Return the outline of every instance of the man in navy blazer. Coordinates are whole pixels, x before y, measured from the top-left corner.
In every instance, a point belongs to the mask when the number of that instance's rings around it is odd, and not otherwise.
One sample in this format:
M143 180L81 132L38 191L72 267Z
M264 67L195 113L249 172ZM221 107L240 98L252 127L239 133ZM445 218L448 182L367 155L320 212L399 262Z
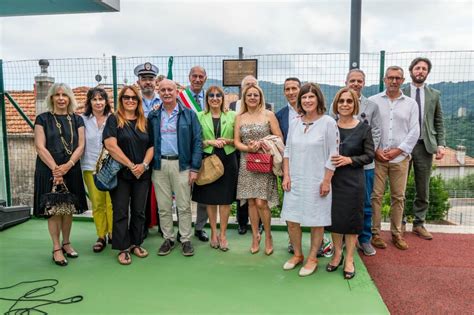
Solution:
M276 116L280 126L283 136L283 140L286 145L286 141L288 133L289 122L296 117L299 116L297 108L297 99L301 85L301 81L295 77L290 77L285 80L284 85L284 94L288 102L286 106L276 113Z

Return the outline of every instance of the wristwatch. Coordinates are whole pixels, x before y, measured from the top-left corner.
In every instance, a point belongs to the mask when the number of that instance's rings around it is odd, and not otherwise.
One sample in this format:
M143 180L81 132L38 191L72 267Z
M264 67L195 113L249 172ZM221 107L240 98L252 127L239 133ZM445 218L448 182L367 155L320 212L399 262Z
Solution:
M145 171L149 170L149 164L148 164L144 162L141 164L143 164Z

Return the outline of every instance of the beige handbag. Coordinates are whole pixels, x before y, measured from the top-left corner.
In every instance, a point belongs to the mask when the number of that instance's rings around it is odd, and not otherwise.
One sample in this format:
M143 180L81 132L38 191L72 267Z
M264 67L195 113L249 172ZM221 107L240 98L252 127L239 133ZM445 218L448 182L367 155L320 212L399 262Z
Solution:
M216 154L211 154L213 155L208 156L203 159L196 183L198 185L205 185L214 182L220 178L224 173L224 167L220 159Z

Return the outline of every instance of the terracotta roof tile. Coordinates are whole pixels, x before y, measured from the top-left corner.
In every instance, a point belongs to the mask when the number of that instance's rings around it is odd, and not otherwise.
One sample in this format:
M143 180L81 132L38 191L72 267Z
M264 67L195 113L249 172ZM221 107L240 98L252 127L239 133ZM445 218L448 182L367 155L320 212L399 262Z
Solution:
M462 166L457 159L456 154L457 150L447 147L446 146L445 155L442 160L436 160L434 156L433 159L433 164L437 167L457 167ZM465 157L465 162L464 166L474 167L474 158L471 157L467 155Z

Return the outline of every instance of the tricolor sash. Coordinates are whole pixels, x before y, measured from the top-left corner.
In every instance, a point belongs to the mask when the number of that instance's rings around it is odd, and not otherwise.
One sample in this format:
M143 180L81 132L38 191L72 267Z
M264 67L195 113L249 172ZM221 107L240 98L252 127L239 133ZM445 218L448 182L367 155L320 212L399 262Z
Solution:
M194 98L191 92L187 89L186 89L182 91L181 91L178 96L179 98L186 107L191 109L196 112L201 112L202 110L201 106Z

